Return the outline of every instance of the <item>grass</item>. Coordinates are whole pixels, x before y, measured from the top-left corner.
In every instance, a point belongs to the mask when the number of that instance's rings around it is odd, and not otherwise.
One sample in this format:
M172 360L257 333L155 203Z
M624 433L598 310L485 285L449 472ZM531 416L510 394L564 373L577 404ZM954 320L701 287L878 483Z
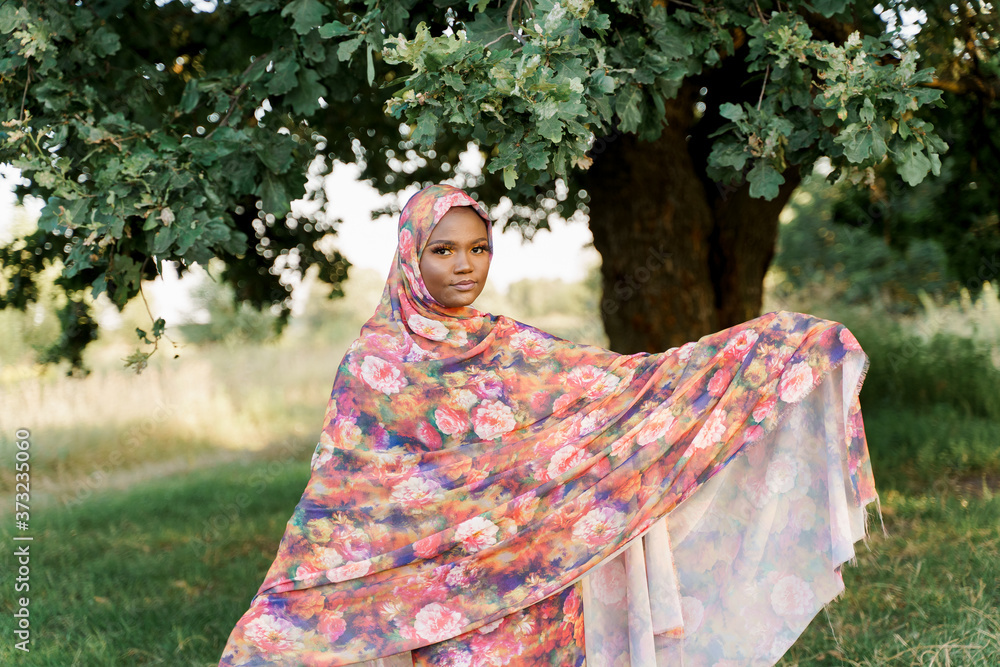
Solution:
M274 556L286 522L309 477L308 461L289 459L227 465L150 483L126 492L106 491L75 506L36 511L32 518L30 611L33 634L30 655L15 652L11 640L0 645L0 664L27 664L47 667L217 664L229 632L252 598ZM12 600L4 600L3 636L12 637Z
M115 368L98 368L86 378L29 377L0 386L0 404L16 405L17 420L0 436L5 454L10 446L8 430L25 426L32 432L32 463L45 473L33 477L36 500L66 502L101 488L124 488L162 472L187 470L211 461L238 460L250 452L290 443L310 452L315 443L336 369L346 346L337 342L323 346L285 345L254 346L251 350L220 347L184 350L184 364L161 358L139 377ZM12 475L0 479L3 491L12 489Z
M1000 497L965 498L957 495L942 497L937 495L905 496L897 492L887 494L883 508L889 536L873 539L870 552L861 547L857 567L845 567L846 593L828 607L828 616L821 613L780 664L786 667L797 665L905 666L916 665L995 666L1000 660Z
M232 627L245 610L272 561L285 524L309 476L307 456L298 456L208 468L186 476L166 478L125 492L106 490L72 507L52 507L33 516L31 614L34 648L28 656L14 655L10 641L0 646L0 664L26 664L48 667L135 665L216 665ZM781 663L785 667L796 665L935 665L994 666L1000 661L1000 497L912 496L891 491L882 503L889 537L873 535L869 550L860 544L857 567L845 567L846 593L819 615ZM4 602L3 624L11 624L12 603Z

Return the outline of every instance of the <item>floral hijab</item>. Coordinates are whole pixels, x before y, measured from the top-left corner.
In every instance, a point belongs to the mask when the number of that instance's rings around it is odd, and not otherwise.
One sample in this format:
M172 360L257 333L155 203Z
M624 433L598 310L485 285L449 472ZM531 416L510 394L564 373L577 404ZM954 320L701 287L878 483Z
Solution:
M398 231L398 245L379 307L374 315L363 328L359 341L365 340L368 351L377 351L379 343L384 343L388 352L394 356L402 345L407 350L403 360L409 362L463 355L488 335L492 321L471 307L449 308L438 303L428 292L420 273L420 255L438 222L454 206L469 206L486 222L488 243L492 250L492 221L481 205L464 192L452 186L440 184L423 189L411 198L401 212ZM387 338L370 338L371 335L381 335Z
M449 639L494 622L560 591L641 535L727 464L742 448L775 428L785 409L811 391L825 373L851 355L864 355L844 325L781 311L658 354L621 355L601 348L573 343L508 318L480 312L471 307L447 308L432 299L419 274L419 254L438 221L452 206L470 206L488 222L487 213L462 190L436 184L415 194L401 212L397 253L381 301L339 366L306 489L289 521L275 559L249 610L236 625L220 665L344 665L396 654ZM862 428L850 442L852 495L858 503L874 497ZM662 629L678 637L682 628Z

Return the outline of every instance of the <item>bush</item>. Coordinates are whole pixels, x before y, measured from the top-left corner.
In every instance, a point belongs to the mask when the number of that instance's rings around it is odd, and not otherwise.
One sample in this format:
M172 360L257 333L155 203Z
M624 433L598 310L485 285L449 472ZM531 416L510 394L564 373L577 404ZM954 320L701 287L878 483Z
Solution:
M927 341L907 332L896 322L870 320L849 326L872 361L861 395L868 442L879 487L896 488L1000 473L1000 372L992 362L990 349L980 342L953 334L937 333Z

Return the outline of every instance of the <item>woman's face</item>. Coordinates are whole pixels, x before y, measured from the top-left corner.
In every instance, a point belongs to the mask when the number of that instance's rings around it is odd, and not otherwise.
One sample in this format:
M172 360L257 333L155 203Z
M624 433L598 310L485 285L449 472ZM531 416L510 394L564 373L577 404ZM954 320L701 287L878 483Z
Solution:
M434 228L421 254L419 266L424 283L433 298L446 307L470 306L484 289L491 258L487 234L486 223L471 207L463 206L449 209Z

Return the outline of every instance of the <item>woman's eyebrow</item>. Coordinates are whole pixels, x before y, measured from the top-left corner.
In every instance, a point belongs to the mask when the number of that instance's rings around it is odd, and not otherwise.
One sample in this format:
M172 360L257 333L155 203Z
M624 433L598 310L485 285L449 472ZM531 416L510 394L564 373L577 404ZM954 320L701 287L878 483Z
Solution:
M441 239L430 241L429 240L428 245L437 245L454 246L459 245L455 242L450 240ZM479 243L488 241L487 237L481 237L471 242L473 245Z

